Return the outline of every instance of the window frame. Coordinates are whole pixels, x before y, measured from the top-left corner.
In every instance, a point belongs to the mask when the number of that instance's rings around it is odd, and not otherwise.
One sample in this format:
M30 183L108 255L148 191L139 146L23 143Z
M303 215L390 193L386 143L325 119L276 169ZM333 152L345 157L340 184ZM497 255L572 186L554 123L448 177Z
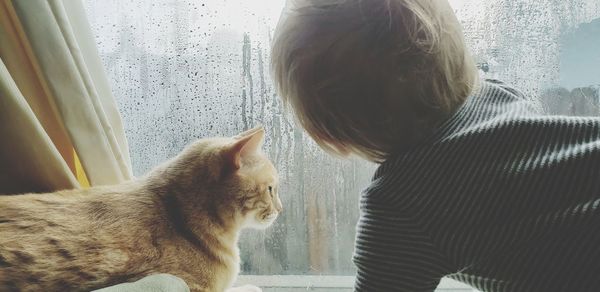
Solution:
M273 275L269 276L261 275L241 275L237 277L236 285L244 285L249 284L257 286L268 291L290 292L297 291L353 291L354 280L355 276L337 276L323 275L325 276L310 275L306 276L302 275ZM479 291L470 286L448 278L443 278L438 286L436 292L450 291L455 292L475 292Z

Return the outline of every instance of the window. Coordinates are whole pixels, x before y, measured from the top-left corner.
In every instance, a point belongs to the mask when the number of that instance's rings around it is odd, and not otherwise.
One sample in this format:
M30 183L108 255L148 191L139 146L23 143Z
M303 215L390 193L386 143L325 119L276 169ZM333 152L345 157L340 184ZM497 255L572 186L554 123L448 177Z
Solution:
M599 115L600 63L600 2L596 0L542 1L508 1L456 0L458 8L457 13L465 29L467 41L479 64L480 69L486 78L496 78L512 84L530 96L537 97L542 107L550 113L573 115Z
M286 210L273 228L264 232L248 231L241 237L242 273L248 275L286 275L289 291L304 285L324 286L328 283L339 283L340 291L349 291L354 268L351 262L359 193L368 183L375 166L358 160L343 161L327 156L294 124L292 117L282 109L269 77L269 39L285 0L179 0L145 0L131 1L109 0L86 0L86 7L101 56L124 120L135 174L141 175L157 164L174 155L193 139L203 136L230 135L260 123L269 129L265 149L278 168L282 179L281 194ZM600 76L600 0L528 1L450 0L464 26L467 41L477 60L482 76L500 79L515 85L529 95L538 97L541 106L554 113L598 115ZM277 278L254 277L250 279L278 286ZM340 276L327 278L311 277L293 278L298 275ZM444 282L443 286L450 287L455 283ZM455 289L470 290L459 285Z

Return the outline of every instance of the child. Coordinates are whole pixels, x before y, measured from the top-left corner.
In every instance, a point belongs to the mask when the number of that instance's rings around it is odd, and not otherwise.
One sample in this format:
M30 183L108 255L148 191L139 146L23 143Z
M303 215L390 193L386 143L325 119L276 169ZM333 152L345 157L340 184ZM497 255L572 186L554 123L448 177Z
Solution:
M356 154L380 164L369 188L362 195L354 258L358 270L355 291L433 291L445 275L485 291L598 291L600 283L600 119L542 115L530 100L515 89L498 81L480 81L472 58L467 51L459 23L446 0L296 0L286 7L276 30L272 50L272 71L281 96L292 107L299 122L321 147L335 154Z

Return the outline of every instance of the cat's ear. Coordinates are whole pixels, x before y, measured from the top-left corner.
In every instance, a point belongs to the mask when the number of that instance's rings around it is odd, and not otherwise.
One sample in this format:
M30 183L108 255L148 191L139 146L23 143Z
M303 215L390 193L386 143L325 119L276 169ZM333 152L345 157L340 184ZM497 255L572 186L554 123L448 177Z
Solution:
M264 128L261 126L257 126L257 127L247 130L233 137L235 139L241 139L241 138L249 136L257 132L258 131L263 131L264 133Z
M233 170L237 170L242 167L242 162L245 158L253 155L259 152L262 146L264 139L265 133L263 127L259 127L245 132L234 137L235 141L229 148L226 152L226 158L227 162Z

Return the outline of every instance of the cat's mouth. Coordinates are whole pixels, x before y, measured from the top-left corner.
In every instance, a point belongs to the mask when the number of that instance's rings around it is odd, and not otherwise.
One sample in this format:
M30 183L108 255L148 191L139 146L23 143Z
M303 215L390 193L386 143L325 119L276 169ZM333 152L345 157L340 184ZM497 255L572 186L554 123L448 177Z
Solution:
M273 212L275 213L270 213L265 216L264 216L263 220L266 221L273 221L278 217L278 213L277 213Z
M267 212L262 212L256 213L246 219L245 227L249 227L257 229L263 229L267 228L273 224L273 223L277 218L279 214L279 212L273 212L265 211Z
M278 216L278 212L272 212L274 213L269 213L264 215L261 219L262 222L261 223L267 226L269 226L276 220Z

